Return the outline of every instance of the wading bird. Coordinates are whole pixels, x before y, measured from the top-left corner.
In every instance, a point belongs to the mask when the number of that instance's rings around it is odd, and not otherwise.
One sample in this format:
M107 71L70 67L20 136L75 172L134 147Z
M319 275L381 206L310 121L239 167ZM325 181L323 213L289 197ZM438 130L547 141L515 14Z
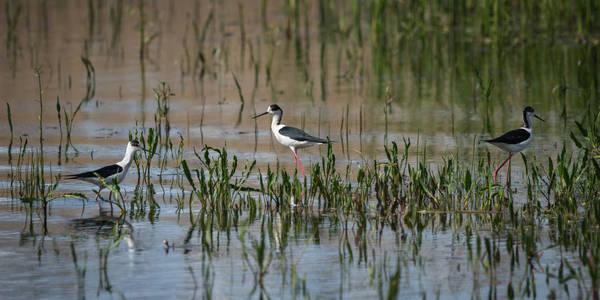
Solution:
M527 106L523 111L523 118L524 126L518 129L512 130L507 132L501 136L493 139L483 140L483 141L491 144L509 153L508 157L494 172L494 185L496 182L497 174L500 169L508 162L506 178L506 184L509 185L509 179L510 161L513 155L523 150L531 143L532 137L532 118L534 117L542 121L545 121L537 115L535 113L533 107Z
M115 182L118 184L123 181L133 161L134 156L138 150L148 151L140 146L138 140L133 140L128 142L125 155L121 161L114 164L103 167L93 171L70 175L65 176L65 179L75 179L85 181L97 185L99 189L95 199L97 201L101 190L105 187L103 182L110 183ZM112 197L112 190L109 195L109 201Z
M297 149L305 148L316 145L326 144L328 140L312 136L300 129L281 124L281 122L283 111L277 104L273 104L268 107L266 112L254 116L253 119L260 117L267 114L271 114L272 116L271 130L277 141L281 144L291 149L295 157L296 169L299 164L303 176L306 178L303 167L297 155Z

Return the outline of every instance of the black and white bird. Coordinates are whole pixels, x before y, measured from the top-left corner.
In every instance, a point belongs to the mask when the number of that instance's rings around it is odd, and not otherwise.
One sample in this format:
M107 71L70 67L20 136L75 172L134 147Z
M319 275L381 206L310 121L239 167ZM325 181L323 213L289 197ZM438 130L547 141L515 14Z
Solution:
M85 181L97 185L99 189L95 199L97 202L100 191L105 187L103 182L110 183L116 182L118 184L123 181L133 161L134 156L138 150L148 151L141 146L137 140L133 140L128 142L125 155L121 161L114 164L103 167L93 171L70 175L65 176L65 179L75 179ZM112 195L112 190L109 195L109 201Z
M542 121L545 121L537 115L535 113L533 107L527 106L523 111L523 118L524 126L518 129L512 130L496 138L484 140L483 141L491 144L509 153L508 157L494 172L494 183L496 183L497 173L508 161L508 165L506 179L506 184L509 184L509 179L510 161L513 155L523 150L531 143L533 134L532 133L532 118L534 117Z
M326 144L328 140L312 136L300 129L281 124L281 122L283 111L277 104L273 104L268 107L266 112L254 116L253 119L260 117L267 114L271 114L272 116L271 130L277 141L284 146L289 147L295 156L296 168L298 164L304 177L306 178L303 167L297 155L297 149L305 148L316 145Z

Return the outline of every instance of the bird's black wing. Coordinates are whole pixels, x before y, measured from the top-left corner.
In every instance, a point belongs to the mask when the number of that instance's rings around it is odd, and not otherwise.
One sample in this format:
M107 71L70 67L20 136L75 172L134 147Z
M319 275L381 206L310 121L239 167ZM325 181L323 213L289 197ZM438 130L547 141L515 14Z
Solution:
M319 143L327 143L327 141L328 140L317 137L312 136L301 130L300 129L288 126L283 126L279 131L279 133L297 141L305 141Z
M122 167L116 164L106 166L96 170L77 174L69 175L67 177L68 179L81 178L94 178L98 176L98 175L104 178L106 178L110 176L123 171Z
M485 142L492 143L518 144L528 139L531 135L527 130L521 128L519 129L512 130L506 133L499 137L492 139L484 140Z

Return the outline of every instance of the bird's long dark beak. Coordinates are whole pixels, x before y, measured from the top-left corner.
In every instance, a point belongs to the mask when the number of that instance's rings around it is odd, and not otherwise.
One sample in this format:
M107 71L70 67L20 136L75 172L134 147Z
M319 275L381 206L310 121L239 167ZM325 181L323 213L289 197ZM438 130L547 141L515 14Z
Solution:
M534 117L542 121L546 121L545 120L538 116L539 115L534 114Z
M150 151L140 146L139 148L138 146L139 149L145 152L149 152Z
M264 115L268 114L268 112L266 112L259 114L254 116L254 117L251 118L254 119L255 119Z

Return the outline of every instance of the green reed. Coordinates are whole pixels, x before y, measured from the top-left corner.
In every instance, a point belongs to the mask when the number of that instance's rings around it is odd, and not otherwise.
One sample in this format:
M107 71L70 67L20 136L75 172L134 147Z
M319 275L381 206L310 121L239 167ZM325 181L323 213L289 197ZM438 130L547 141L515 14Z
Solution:
M35 70L35 74L37 78L39 95L39 118L38 116L39 122L39 149L40 154L39 159L41 165L40 172L40 176L39 180L41 181L39 187L41 194L44 194L45 185L44 182L44 164L43 133L43 92L41 80L41 68L36 66Z
M64 119L64 126L66 135L66 139L64 145L65 160L68 161L67 152L71 146L75 152L79 152L72 142L71 136L75 118L77 114L80 110L82 105L85 101L83 99L73 111L72 106L70 114L69 114L64 106L61 106L60 99L57 95L56 109L57 111L57 117L59 125L59 132L60 134L58 154L58 166L62 163L61 161L63 145L63 117Z
M39 146L36 148L28 147L28 138L19 137L19 153L16 161L13 165L12 154L9 155L10 161L10 167L11 197L18 198L24 203L28 203L32 209L34 202L41 202L41 212L43 233L47 233L47 222L48 206L51 201L58 198L74 198L81 199L85 197L78 193L58 193L59 176L53 176L51 165L46 164L44 151L43 98L44 92L42 88L41 76L42 76L41 68L37 67L34 71L37 78L39 97ZM8 110L8 119L12 138L13 130L12 118L10 111L10 106L7 106ZM9 148L12 148L12 139ZM45 171L48 168L49 173Z
M17 193L22 202L27 203L32 203L39 200L42 204L44 231L46 230L46 219L48 202L53 199L63 197L71 197L80 198L80 194L61 194L55 193L58 187L58 180L52 179L52 172L50 166L50 182L47 182L46 174L45 170L46 166L44 158L43 113L43 93L41 79L41 69L37 66L35 73L38 83L40 111L39 112L39 148L31 150L27 148L28 140L20 138L20 143L19 156L16 165L11 165L11 186L15 181L18 188ZM12 129L12 120L10 123Z
M159 207L159 206L154 197L155 193L154 181L152 179L151 168L152 170L152 160L156 154L160 155L160 136L154 128L149 128L147 134L143 131L138 131L137 126L129 135L129 140L137 139L146 150L143 154L144 159L136 157L134 162L135 162L138 175L138 179L135 190L136 199L140 201L138 209L143 209L143 207L146 203L150 204L150 208L154 210Z
M74 111L71 106L70 116L64 107L63 108L63 113L65 125L66 134L65 151L66 152L68 151L69 147L72 147L74 151L79 152L75 146L73 145L71 137L75 118L80 110L82 105L85 101L80 101Z
M158 88L156 88L153 90L155 94L155 98L157 102L157 110L155 116L155 131L160 140L161 144L166 144L170 139L169 132L170 134L170 122L168 116L170 107L169 106L169 101L171 97L175 96L170 87L167 83L161 82Z
M183 160L181 164L184 173L191 187L193 193L202 206L210 210L221 211L227 211L234 208L240 209L243 203L236 203L235 196L245 192L255 190L244 187L250 176L256 164L255 161L249 164L245 164L243 169L239 170L240 174L236 175L238 171L238 160L235 155L230 165L228 158L228 154L225 148L219 149L206 146L199 152L194 149L195 155L202 167L199 169L190 169L186 160ZM217 157L210 157L215 154Z

